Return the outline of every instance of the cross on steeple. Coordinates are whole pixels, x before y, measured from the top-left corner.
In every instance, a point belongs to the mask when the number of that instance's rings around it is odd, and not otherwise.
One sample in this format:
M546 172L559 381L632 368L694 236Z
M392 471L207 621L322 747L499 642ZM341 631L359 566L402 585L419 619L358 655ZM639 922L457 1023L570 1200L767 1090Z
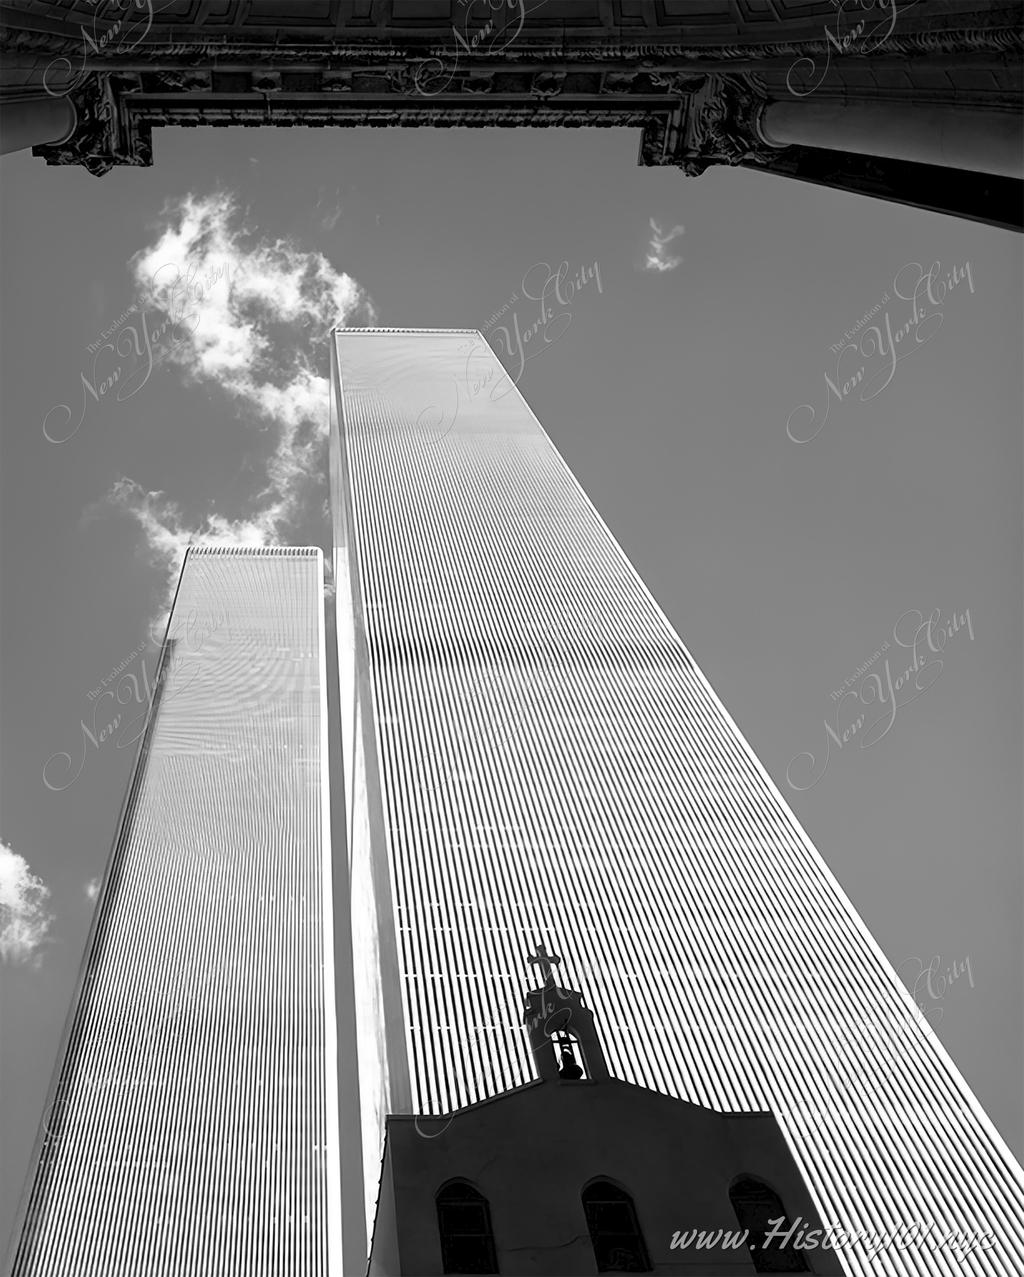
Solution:
M532 965L539 965L544 988L555 988L555 983L552 969L554 965L559 965L562 960L560 956L547 954L544 944L537 943L536 953L528 956L528 962Z
M551 1081L607 1080L609 1074L594 1024L593 1013L584 1005L582 994L576 990L560 987L555 980L554 967L562 963L562 957L548 951L544 944L537 941L534 953L527 955L527 962L540 970L541 986L526 992L524 1021L540 1078Z

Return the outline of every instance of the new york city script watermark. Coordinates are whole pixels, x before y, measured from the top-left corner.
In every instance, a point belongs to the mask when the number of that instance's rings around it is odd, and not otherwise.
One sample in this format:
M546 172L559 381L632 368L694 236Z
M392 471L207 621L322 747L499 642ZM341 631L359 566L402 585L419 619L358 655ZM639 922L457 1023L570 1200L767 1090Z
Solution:
M80 372L80 405L76 425L67 430L76 415L69 403L55 405L43 416L42 431L48 441L57 444L66 443L79 431L92 404L99 404L112 394L117 403L133 398L147 383L155 366L169 358L190 339L200 322L199 307L208 291L224 278L229 289L239 268L232 273L228 267L216 266L201 276L194 262L183 271L177 264L167 263L152 274L153 288L166 291L168 309L156 308L157 323L138 302L133 303L113 327L102 335L111 339L87 347L93 358L91 373ZM154 348L171 338L173 343L162 351Z
M831 0L836 11L834 26L827 23L822 27L825 40L825 58L819 74L817 61L811 56L798 57L788 69L786 80L788 90L795 97L809 96L822 84L830 68L833 52L841 56L851 52L867 55L874 51L889 38L895 28L898 12L897 0ZM913 7L917 0L905 0L902 6L903 13ZM870 18L880 14L879 20L869 25Z
M826 770L833 744L840 750L857 735L860 748L867 748L881 740L892 729L897 711L932 686L942 672L944 662L939 655L953 636L963 629L974 639L973 624L969 608L963 613L954 613L945 623L940 623L941 610L936 607L926 620L920 610L912 609L900 615L893 628L893 642L912 652L912 663L894 678L888 654L880 671L866 674L857 689L844 691L835 701L835 727L825 718L825 749L820 768L816 773L815 755L809 751L801 752L790 761L786 773L787 783L796 791L807 791L820 780ZM851 713L851 707L846 705L848 698L856 708L877 706L880 712L865 725L866 713L862 711L843 725L843 715ZM794 768L802 771L804 758L809 761L808 783L799 783L793 779Z
M435 96L445 91L458 72L461 56L484 55L497 56L506 50L522 32L527 14L541 7L545 0L527 6L526 0L457 0L457 7L463 11L461 29L457 21L452 24L454 52L449 66L443 58L426 59L416 67L412 82L414 91L424 96Z
M461 344L455 352L466 357L462 378L452 377L442 402L427 405L418 414L417 425L423 434L437 442L451 433L461 408L476 400L486 390L491 403L504 398L520 381L527 361L542 353L564 335L573 320L573 308L582 289L594 282L600 295L604 293L598 261L572 272L567 259L554 269L549 262L536 262L523 276L520 287L483 327L483 333L490 331L495 335L499 352L511 360L508 370L495 360L492 348L473 339ZM518 309L514 309L503 325L495 323L515 304L525 299L538 305L528 309L526 323L521 321Z
M971 293L975 291L970 260L955 266L943 276L941 264L937 259L927 270L918 262L906 263L893 277L892 292L899 300L910 303L910 313L900 315L894 324L888 291L884 296L885 310L879 322L862 327L863 320L856 327L860 332L858 341L845 340L829 348L837 355L834 375L824 373L823 408L805 402L791 412L786 423L786 434L793 443L807 443L814 439L827 423L833 402L842 406L857 389L859 402L868 402L881 393L892 381L898 363L932 338L942 325L943 313L939 309L953 290L966 279ZM882 308L876 305L871 315Z
M93 690L87 694L92 706L91 727L81 718L81 740L76 752L78 759L77 768L71 751L57 751L47 759L42 770L44 785L53 792L60 792L71 786L81 775L88 756L113 739L118 749L126 748L136 742L145 730L156 695L172 667L175 681L166 695L167 701L187 688L195 679L198 668L176 654L173 664L165 666L155 683L151 685L142 648L138 648ZM201 649L207 637L225 624L226 616L201 622L194 609L174 634L168 635L168 639L186 651L196 652ZM131 719L126 718L134 705L142 706L142 712ZM136 659L140 662L137 673L130 668Z
M90 20L81 24L82 44L81 55L77 68L69 57L61 56L53 59L44 70L42 81L45 92L52 97L64 97L84 82L89 72L88 61L91 55L115 53L123 55L133 52L145 40L151 30L156 13L175 2L168 0L157 9L152 0L84 0L93 11ZM98 24L101 20L111 22L108 27L101 29Z

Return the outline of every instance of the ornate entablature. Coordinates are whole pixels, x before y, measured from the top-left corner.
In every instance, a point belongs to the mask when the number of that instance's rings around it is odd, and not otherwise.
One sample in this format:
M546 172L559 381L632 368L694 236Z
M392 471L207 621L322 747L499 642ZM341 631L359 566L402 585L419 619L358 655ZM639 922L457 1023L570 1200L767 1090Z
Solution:
M927 5L878 4L865 24L860 0L839 7L827 0L452 0L71 0L29 0L2 6L3 104L56 95L73 105L76 122L66 139L33 147L48 164L80 164L99 176L117 165L151 165L154 126L367 126L632 127L640 132L639 163L673 166L695 176L712 165L742 165L898 199L892 165L852 154L837 176L821 149L770 141L761 124L772 102L927 104L985 113L1019 110L1021 32L1016 5L962 0L930 0Z

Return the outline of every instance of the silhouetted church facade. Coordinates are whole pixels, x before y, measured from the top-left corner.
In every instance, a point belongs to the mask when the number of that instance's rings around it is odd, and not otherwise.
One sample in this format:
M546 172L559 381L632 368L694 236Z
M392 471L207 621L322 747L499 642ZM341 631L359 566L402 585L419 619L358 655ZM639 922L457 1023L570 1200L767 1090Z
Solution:
M604 1272L723 1275L769 1272L843 1273L834 1252L826 1249L800 1250L782 1237L765 1245L763 1224L800 1219L802 1228L822 1229L814 1204L775 1119L768 1113L720 1113L612 1078L607 1071L598 1028L578 991L560 988L550 981L527 996L526 1025L541 1079L439 1118L389 1116L369 1271L370 1277L434 1277L457 1273L574 1277ZM673 1238L701 1233L704 1246L673 1247Z

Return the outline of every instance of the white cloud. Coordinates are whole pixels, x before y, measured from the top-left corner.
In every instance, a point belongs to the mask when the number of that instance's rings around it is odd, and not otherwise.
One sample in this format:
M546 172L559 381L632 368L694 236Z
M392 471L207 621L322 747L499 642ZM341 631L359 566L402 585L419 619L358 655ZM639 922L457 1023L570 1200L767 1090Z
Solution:
M268 241L252 234L230 195L218 194L206 197L187 196L165 211L169 223L152 245L136 253L129 264L145 304L161 309L177 326L178 343L170 357L191 383L216 386L238 403L241 421L262 437L269 428L276 440L263 484L236 518L215 510L199 522L188 518L178 502L127 477L118 478L102 502L85 512L93 517L100 507L116 509L137 519L152 557L167 571L169 599L188 543L226 542L256 545L275 544L303 510L308 494L325 477L329 406L326 336L333 325L376 321L374 309L355 279L339 271L319 252L306 251L287 240Z
M29 870L28 863L7 844L0 842L0 959L14 963L32 962L37 967L41 961L41 947L47 940L52 917L45 908L45 902L49 896L49 888Z
M344 210L340 197L340 188L336 186L333 196L328 194L325 188L319 188L313 210L317 217L319 225L323 231L332 231L342 217Z
M174 588L189 544L218 544L252 546L263 546L277 542L279 528L291 513L283 499L278 499L249 518L229 519L217 513L209 514L198 528L188 525L179 506L161 491L148 491L127 476L116 480L103 500L86 509L85 518L89 519L102 511L113 509L135 519L142 530L151 559L168 574L160 613L150 622L149 631L154 642L159 644L166 628Z
M683 262L684 258L670 255L665 251L669 243L686 232L682 225L677 225L665 234L652 217L650 224L653 233L650 240L644 266L645 270L653 270L661 273L673 270Z
M85 883L83 889L87 898L91 903L97 900L100 888L100 882L99 878L92 878Z

